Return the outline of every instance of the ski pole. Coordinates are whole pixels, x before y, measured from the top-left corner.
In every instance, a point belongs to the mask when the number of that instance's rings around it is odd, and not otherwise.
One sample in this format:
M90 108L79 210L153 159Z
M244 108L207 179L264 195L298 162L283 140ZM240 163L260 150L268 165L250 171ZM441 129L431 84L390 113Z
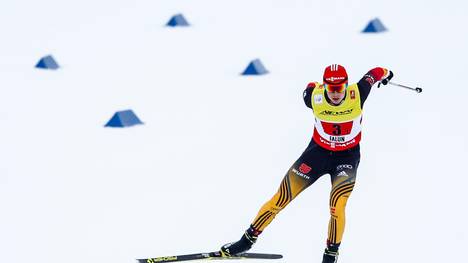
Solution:
M389 84L400 87L415 91L415 92L420 93L422 92L422 88L418 87L415 87L415 88L400 84L392 82L389 81L388 84ZM382 83L379 83L378 87L380 87L380 84Z

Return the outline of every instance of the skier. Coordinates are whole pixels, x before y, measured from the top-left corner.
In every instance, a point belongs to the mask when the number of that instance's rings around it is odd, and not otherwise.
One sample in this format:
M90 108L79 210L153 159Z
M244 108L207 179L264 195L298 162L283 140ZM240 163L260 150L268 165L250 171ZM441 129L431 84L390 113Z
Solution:
M240 254L250 249L264 229L268 226L279 212L283 209L300 193L312 184L324 174L330 174L332 185L329 202L331 216L328 227L328 236L322 262L327 263L337 262L339 247L341 243L345 225L345 206L355 184L356 174L360 159L361 122L363 105L369 94L372 86L379 81L385 86L393 76L392 71L378 66L365 74L358 83L348 85L348 76L344 66L334 64L324 68L323 83L313 82L309 83L303 94L304 101L307 107L311 108L315 117L315 125L312 138L307 148L287 172L274 196L262 206L254 220L239 241L226 244L221 247L221 253L226 256Z

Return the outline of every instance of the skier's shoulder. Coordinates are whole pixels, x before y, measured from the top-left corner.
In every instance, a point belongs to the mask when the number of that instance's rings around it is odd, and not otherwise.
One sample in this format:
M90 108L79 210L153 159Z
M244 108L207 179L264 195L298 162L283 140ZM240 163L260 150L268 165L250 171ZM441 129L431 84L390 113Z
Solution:
M318 82L309 82L306 87L304 91L304 98L306 95L310 95L315 91L323 90L323 84L322 84Z
M312 108L311 98L313 92L319 90L317 89L323 88L323 84L322 86L319 82L309 82L303 92L303 98L305 103L307 107Z
M313 91L314 89L318 89L323 88L323 85L321 83L317 82L309 82L306 87L306 89Z

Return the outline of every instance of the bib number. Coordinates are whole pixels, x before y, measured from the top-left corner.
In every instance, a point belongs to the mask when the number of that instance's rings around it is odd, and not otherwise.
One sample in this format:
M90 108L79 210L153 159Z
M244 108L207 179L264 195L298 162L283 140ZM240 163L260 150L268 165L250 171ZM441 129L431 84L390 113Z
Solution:
M353 125L353 121L341 123L330 123L322 121L321 123L323 128L324 132L329 135L339 136L343 135L349 135L351 132Z
M341 135L342 131L341 133L341 126L338 124L333 124L333 135Z

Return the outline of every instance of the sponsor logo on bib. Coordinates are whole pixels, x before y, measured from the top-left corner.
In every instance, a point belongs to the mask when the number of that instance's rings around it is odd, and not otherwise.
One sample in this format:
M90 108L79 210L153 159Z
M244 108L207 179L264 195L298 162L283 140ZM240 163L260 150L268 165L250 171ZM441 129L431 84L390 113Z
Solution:
M323 96L319 94L320 95L315 95L314 98L314 102L317 104L322 104L323 102Z
M323 110L323 111L319 113L322 115L332 115L330 116L344 115L351 114L353 111L353 109L347 109L349 110L339 111Z

